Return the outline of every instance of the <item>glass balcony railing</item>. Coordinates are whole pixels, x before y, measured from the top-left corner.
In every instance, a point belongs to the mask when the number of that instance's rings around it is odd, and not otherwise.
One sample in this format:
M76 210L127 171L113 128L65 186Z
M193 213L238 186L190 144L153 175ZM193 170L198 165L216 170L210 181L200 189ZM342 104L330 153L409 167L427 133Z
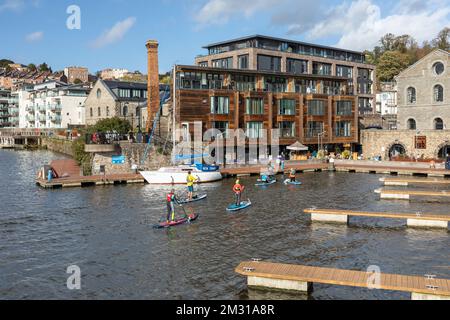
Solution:
M52 116L51 118L51 122L56 123L61 123L62 119L62 117L60 116Z
M35 117L34 115L27 115L26 118L26 120L30 122L34 122L36 118Z
M46 112L46 106L44 105L42 105L38 107L39 112L44 113Z
M62 105L58 104L53 104L49 106L50 111L55 112L60 112L62 109Z
M46 122L46 115L39 115L39 121L42 122Z
M28 106L27 108L26 106L26 111L32 114L36 113L35 112L35 110L34 106Z

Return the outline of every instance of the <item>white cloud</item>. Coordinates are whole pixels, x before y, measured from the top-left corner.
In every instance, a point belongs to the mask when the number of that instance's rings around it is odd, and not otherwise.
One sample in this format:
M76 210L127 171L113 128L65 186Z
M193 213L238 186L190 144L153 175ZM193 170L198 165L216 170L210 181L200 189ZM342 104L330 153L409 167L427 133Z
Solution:
M195 20L201 25L218 24L225 24L234 16L239 17L243 14L247 18L252 16L257 11L271 7L275 5L280 5L281 0L277 2L272 0L208 0L201 8L195 16Z
M1 3L0 4L0 12L8 10L15 11L19 11L24 8L25 4L24 0L5 0Z
M41 31L37 31L29 34L25 37L25 40L30 43L35 42L37 42L43 39L44 35L45 34Z
M123 39L127 32L133 27L136 22L136 17L130 17L122 21L117 22L111 29L107 30L92 43L93 48L100 48L114 43L119 41Z

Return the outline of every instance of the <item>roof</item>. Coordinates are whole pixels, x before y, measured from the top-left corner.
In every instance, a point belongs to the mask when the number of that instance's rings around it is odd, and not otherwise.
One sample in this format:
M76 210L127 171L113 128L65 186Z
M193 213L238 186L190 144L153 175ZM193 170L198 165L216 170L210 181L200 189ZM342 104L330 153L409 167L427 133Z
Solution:
M199 71L206 71L226 73L233 73L261 75L268 75L276 77L279 76L289 76L301 78L317 79L321 79L341 81L348 81L348 78L344 77L334 76L321 75L307 74L298 74L286 72L263 71L261 70L237 69L229 69L219 68L205 67L186 65L177 65L178 68Z
M111 89L137 89L146 90L147 88L147 83L137 82L114 81L112 81L114 80L103 80L106 86L107 86Z
M329 49L342 51L363 55L364 53L363 52L355 51L333 47L328 46L320 45L292 40L280 38L268 36L256 34L257 35L253 35L224 41L210 44L203 47L203 48L208 49L212 47L244 41L254 39L263 39L282 42L286 42L296 44L315 47L326 49Z
M401 72L396 76L393 78L396 79L402 75L404 73L408 71L413 68L423 60L427 58L431 55L437 53L442 53L446 54L450 56L450 52L445 50L440 49L436 49L434 50L425 56L421 59L416 62Z

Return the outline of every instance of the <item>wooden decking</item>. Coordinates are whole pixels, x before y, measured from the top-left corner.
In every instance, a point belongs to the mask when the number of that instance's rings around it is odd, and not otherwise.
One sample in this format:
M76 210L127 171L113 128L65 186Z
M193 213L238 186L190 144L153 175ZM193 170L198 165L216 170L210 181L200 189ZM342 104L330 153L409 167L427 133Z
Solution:
M394 178L381 178L379 182L383 182L386 186L399 186L420 185L422 184L427 185L450 186L450 179L444 179L428 178L416 179Z
M82 176L65 178L53 179L50 183L46 180L38 179L36 180L36 184L43 188L48 189L79 187L97 186L106 185L138 184L145 184L145 179L139 174L111 174L113 175L99 176Z
M220 170L221 174L225 176L248 175L259 174L263 171L267 169L267 166L259 165L251 165L253 166L233 167L225 167ZM299 163L293 162L291 163L287 163L285 167L286 172L293 168L297 170L299 173L306 172L313 172L327 170L329 165L325 163ZM277 173L282 173L281 171Z
M391 196L389 195L395 196L397 195L401 197L402 196L408 196L406 197L414 196L435 197L450 197L450 191L443 190L439 191L419 190L388 190L382 189L380 190L375 190L375 192L381 194L382 197Z
M433 169L419 168L400 166L395 166L394 162L392 166L382 166L357 164L356 162L353 164L336 164L336 171L341 172L369 173L378 174L403 175L415 176L438 177L450 177L450 171L442 169Z
M373 273L349 270L345 270L330 268L311 267L307 266L262 262L242 262L234 271L242 276L265 278L275 280L279 280L296 281L310 283L317 283L346 286L368 288L373 276ZM411 276L392 274L380 274L380 282L377 286L371 288L398 291L423 294L428 295L450 297L450 280L446 279L438 279L433 276Z

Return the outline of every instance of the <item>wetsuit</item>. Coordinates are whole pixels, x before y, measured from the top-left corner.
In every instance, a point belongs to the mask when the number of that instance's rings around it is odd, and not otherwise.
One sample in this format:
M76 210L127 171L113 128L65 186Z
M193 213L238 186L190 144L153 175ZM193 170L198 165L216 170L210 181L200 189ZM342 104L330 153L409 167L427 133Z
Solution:
M177 201L176 197L174 193L169 193L167 196L167 222L174 221L175 221L175 208L174 203L177 203Z
M296 172L295 170L291 170L290 172L289 179L290 177L290 182L296 182Z

